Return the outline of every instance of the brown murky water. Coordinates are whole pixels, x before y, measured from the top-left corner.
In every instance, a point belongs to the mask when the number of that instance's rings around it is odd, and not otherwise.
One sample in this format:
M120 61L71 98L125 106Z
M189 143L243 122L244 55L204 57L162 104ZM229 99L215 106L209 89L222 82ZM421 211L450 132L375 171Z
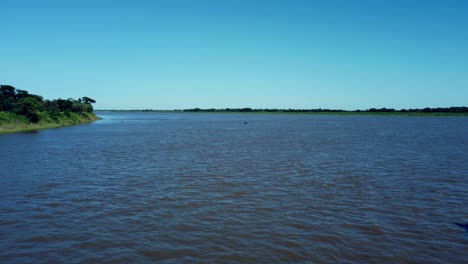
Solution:
M331 263L459 263L468 262L468 235L452 222L468 222L468 117L445 118L284 115L114 113L102 113L104 120L89 125L41 131L37 133L0 135L0 263L107 263L238 263Z

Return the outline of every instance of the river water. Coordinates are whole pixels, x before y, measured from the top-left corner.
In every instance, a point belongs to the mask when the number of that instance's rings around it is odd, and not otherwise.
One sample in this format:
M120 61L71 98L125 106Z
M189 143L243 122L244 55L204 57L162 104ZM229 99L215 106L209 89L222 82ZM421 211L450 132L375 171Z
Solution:
M172 113L98 112L104 119L88 125L46 130L37 132L0 135L0 263L162 263L455 263L468 263L468 234L452 222L468 222L468 117L382 117L360 116Z

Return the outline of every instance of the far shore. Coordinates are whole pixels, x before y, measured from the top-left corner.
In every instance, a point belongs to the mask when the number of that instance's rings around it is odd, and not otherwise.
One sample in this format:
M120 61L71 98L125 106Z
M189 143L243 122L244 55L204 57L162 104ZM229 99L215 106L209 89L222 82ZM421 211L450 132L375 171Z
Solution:
M305 112L283 111L202 111L204 110L196 111L172 110L94 110L97 112L131 112L154 113L184 113L188 114L191 113L195 114L199 113L212 114L262 114L287 115L328 115L351 116L406 116L429 117L447 117L460 116L458 117L468 116L468 112L459 113L445 112L401 112L397 111L393 112L379 112L357 111L323 111Z

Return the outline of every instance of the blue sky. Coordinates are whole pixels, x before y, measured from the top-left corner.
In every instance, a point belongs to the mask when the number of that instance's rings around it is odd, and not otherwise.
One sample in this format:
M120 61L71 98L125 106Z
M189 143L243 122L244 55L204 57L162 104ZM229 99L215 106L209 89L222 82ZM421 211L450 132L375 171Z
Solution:
M333 0L329 1L299 0L205 0L129 1L0 0L0 84L9 84L49 98L62 98L88 96L97 100L96 109L157 109L249 107L260 108L320 108L363 109L373 107L414 108L418 107L459 106L468 104L468 1Z

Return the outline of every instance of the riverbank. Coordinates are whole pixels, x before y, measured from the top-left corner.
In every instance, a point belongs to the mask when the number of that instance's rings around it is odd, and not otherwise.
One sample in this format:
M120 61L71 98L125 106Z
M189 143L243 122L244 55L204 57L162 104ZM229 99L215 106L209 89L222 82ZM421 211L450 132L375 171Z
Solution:
M49 116L45 113L43 113L40 121L36 123L32 123L24 116L8 112L0 112L0 134L8 133L32 131L44 129L63 127L91 123L99 119L101 119L93 113L88 113L88 112L79 114L77 113L65 113L59 114L53 118Z
M281 111L249 111L245 112L241 111L194 111L172 110L95 110L98 112L134 112L157 113L195 113L232 114L275 114L298 115L328 115L351 116L406 116L429 117L443 117L464 116L468 116L468 113L433 112L374 112L360 111L362 112L352 111L325 111L303 112Z

